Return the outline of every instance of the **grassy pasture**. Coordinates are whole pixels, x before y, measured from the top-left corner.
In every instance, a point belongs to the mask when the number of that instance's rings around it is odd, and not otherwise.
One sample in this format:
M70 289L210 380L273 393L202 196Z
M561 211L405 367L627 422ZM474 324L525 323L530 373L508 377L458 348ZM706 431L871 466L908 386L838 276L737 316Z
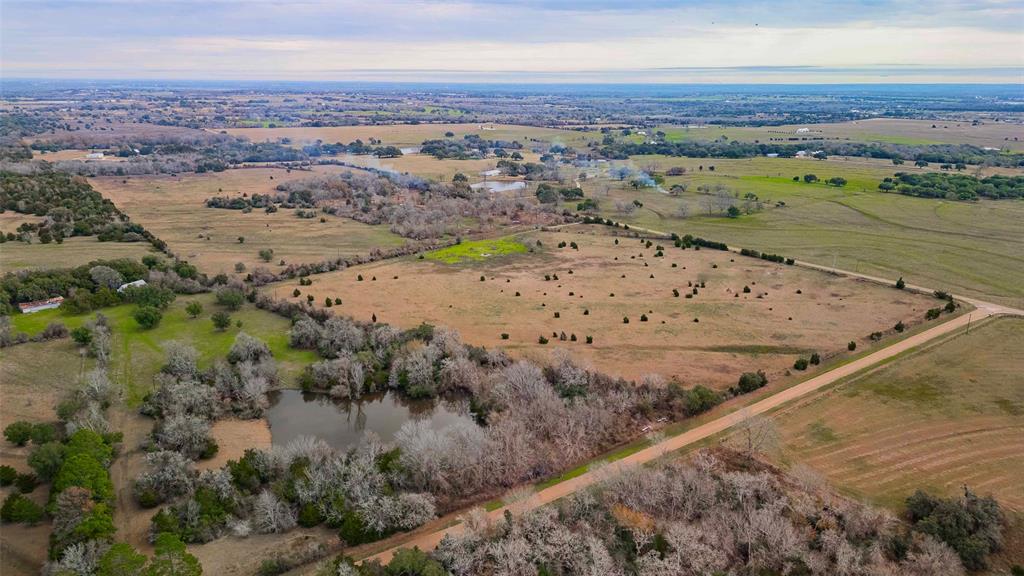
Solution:
M151 330L142 330L132 317L135 305L123 305L101 310L111 321L113 336L111 377L123 385L129 405L136 405L149 389L154 375L159 371L164 360L163 344L174 339L192 345L199 351L201 367L207 367L214 359L225 357L239 331L243 331L266 342L277 360L285 383L290 385L305 365L317 360L314 352L289 349L287 332L291 325L288 320L247 304L241 310L231 313L232 322L242 321L241 329L234 324L223 332L215 331L209 316L219 308L213 301L212 294L191 296L179 296L165 313L159 325ZM0 369L4 374L24 372L27 379L35 378L31 362L26 363L24 354L50 357L44 350L57 350L50 360L56 369L78 369L82 362L72 341L65 340L43 344L29 343L0 351ZM48 310L32 314L12 316L12 331L36 334L51 322L61 322L72 329L94 318L96 313L70 316L62 314L60 310ZM204 305L204 313L197 319L190 318L184 310L190 301L197 301ZM20 385L20 378L4 378L4 391L9 384ZM50 382L50 378L39 378L40 382Z
M484 179L479 173L495 168L498 160L494 158L460 160L456 159L437 159L430 155L418 153L404 155L400 157L382 159L369 155L363 155L357 156L351 155L343 157L344 161L354 165L414 174L425 178L443 181L451 181L454 175L461 172L469 178L470 182L476 182ZM538 154L527 151L521 151L525 162L536 162L539 158Z
M98 259L106 259L129 258L138 260L144 255L156 252L148 242L129 243L111 242L98 242L95 237L73 237L65 239L63 243L42 244L35 242L28 244L21 242L8 242L0 245L0 274L22 270L76 267Z
M596 132L585 132L528 126L495 124L491 123L453 123L449 124L397 124L327 127L257 128L237 128L225 130L231 135L245 137L254 142L271 141L287 138L296 146L321 140L328 143L348 143L358 139L368 142L370 138L380 139L385 145L412 146L421 144L424 140L443 138L449 130L459 139L468 134L476 134L487 140L517 140L529 149L531 141L556 142L568 145L579 145L588 140L600 141L601 135Z
M1024 203L1016 201L983 201L972 203L916 198L877 192L877 182L897 168L873 162L851 160L812 160L760 158L743 160L636 157L635 165L657 164L662 171L672 166L686 166L687 175L666 178L666 188L677 182L689 183L689 191L677 198L653 189L634 190L621 183L589 180L583 183L588 195L599 199L603 216L644 227L691 234L850 270L886 277L904 276L908 282L928 285L1015 306L1024 305L1024 261L1019 248L1024 242ZM697 186L721 184L738 193L754 192L769 206L765 211L732 219L706 214L705 197L696 191ZM850 182L843 188L792 181L792 177L814 172L821 179L840 175ZM644 205L628 216L616 212L615 200L640 200ZM680 218L677 212L681 204L687 205L688 217ZM785 202L785 208L773 207L779 201Z
M531 232L501 241L520 243L534 250L475 260L458 257L458 263L446 264L453 252L445 251L432 260L413 257L384 261L312 277L313 285L301 287L294 280L266 287L278 297L291 299L297 287L302 301L310 294L318 306L327 298L341 298L344 304L332 308L337 313L409 327L425 322L456 328L466 342L492 347L501 346L520 356L546 357L553 348L562 347L607 373L633 378L649 373L676 376L688 384L733 385L742 371L765 369L773 378L782 377L799 355L843 353L849 340L858 340L862 350L871 331L890 329L898 320L917 323L936 300L856 281L712 250L681 250L664 241L664 257L654 257L656 246L646 247L633 238L614 238L606 227L580 226L564 232ZM478 243L467 243L456 250L483 253ZM686 294L702 281L707 286L689 299ZM577 242L579 250L555 247L561 242ZM559 341L562 331L578 340ZM551 340L547 346L538 342L541 335ZM585 344L586 335L594 336L593 344Z
M425 259L451 264L473 261L482 261L487 258L513 254L525 253L529 249L521 243L507 238L498 238L473 241L465 241L459 244L425 253Z
M1024 460L1020 457L1024 450L1024 361L1019 352L1024 341L1024 319L999 318L937 345L902 358L878 370L787 408L775 417L785 446L781 458L788 463L805 463L826 476L828 480L852 494L882 505L900 508L905 498L919 487L948 496L957 494L965 484L982 494L993 494L1003 505L1018 513L1024 512Z
M666 138L672 141L699 140L704 141L717 139L723 136L730 140L768 142L770 138L784 139L784 143L800 143L786 140L790 138L823 139L821 138L914 145L923 144L969 144L981 147L1004 148L1015 151L1024 151L1024 125L1003 122L987 122L976 127L969 121L942 121L881 118L837 123L751 127L735 127L705 126L697 127L675 126L661 126L656 129L666 133ZM800 128L808 128L809 132L797 133Z
M209 273L233 273L235 264L240 261L249 269L260 264L277 271L281 259L288 263L318 262L325 259L367 253L374 247L387 248L402 245L405 240L390 232L386 226L370 226L344 218L321 214L326 220L297 218L293 210L282 209L270 215L258 209L248 214L235 210L207 208L204 201L213 196L234 196L271 193L279 182L344 171L341 167L323 166L310 171L257 168L239 169L216 173L124 178L108 177L91 179L93 186L139 223L167 242L174 252ZM274 255L270 263L261 262L258 252L266 248L273 249ZM245 237L244 243L239 243L238 237Z

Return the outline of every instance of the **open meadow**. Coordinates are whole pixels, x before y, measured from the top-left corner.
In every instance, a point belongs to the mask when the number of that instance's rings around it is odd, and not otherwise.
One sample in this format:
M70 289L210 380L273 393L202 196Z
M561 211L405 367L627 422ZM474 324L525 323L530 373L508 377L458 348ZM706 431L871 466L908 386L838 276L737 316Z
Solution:
M600 179L584 181L584 189L600 203L600 215L637 226L682 234L689 234L847 270L890 278L904 276L907 281L1019 307L1024 298L1024 260L1019 251L1024 242L1024 203L1014 200L966 202L917 198L877 191L878 181L904 167L856 159L825 160L762 158L740 160L668 158L660 157L634 157L634 163L640 166L655 165L662 171L674 166L686 167L686 175L667 177L663 188L685 183L689 189L677 197L653 188L635 190L621 183ZM755 194L764 206L764 210L729 219L713 208L714 192L698 192L699 187L723 187L729 195L738 194L740 207L747 192ZM793 181L793 177L814 173L820 181L841 176L849 182L843 187ZM629 214L616 209L616 202L628 204L635 200L643 204Z
M861 141L897 144L968 144L980 147L1002 148L1014 151L1024 151L1024 125L1010 122L985 121L974 125L972 121L899 119L895 118L874 118L847 122L750 127L725 127L712 125L692 126L660 126L656 130L664 131L668 141L692 140L707 141L725 137L729 140L752 142L789 141L793 139L810 140L820 139Z
M341 298L342 305L331 308L337 313L410 327L423 322L456 328L466 342L493 347L501 346L521 356L546 357L551 349L562 347L604 372L631 378L655 372L687 383L729 387L743 371L764 370L772 377L782 376L797 358L817 351L824 357L845 349L851 339L865 346L872 331L887 331L900 320L908 325L923 320L924 310L936 305L934 299L853 280L715 250L680 250L666 240L647 246L636 238L612 236L604 227L582 226L559 232L533 232L496 241L469 242L426 255L423 261L413 257L384 261L311 277L313 285L300 287L298 281L281 282L266 288L278 297L305 301L310 294L318 307L328 298ZM656 256L658 245L664 246L664 257Z
M1018 514L1024 513L1024 400L1024 360L1019 351L1024 337L1024 321L1018 318L995 319L923 350L787 408L774 417L785 446L781 457L790 464L805 463L851 494L899 510L905 498L919 488L947 496L956 496L965 484L980 494L993 494L1003 505Z
M566 145L580 145L590 140L600 141L600 133L530 126L484 123L422 124L393 124L323 127L253 128L236 128L224 130L229 134L244 137L254 142L277 141L286 138L297 146L319 140L326 143L349 143L358 139L368 142L372 138L379 140L385 145L393 145L401 147L416 146L429 139L443 139L447 132L452 132L457 140L468 134L475 134L486 140L520 141L528 150L531 142L558 143Z
M403 245L404 239L388 231L387 226L371 226L345 218L321 214L314 218L300 218L289 208L272 213L256 210L246 214L239 210L207 208L204 201L214 196L236 196L272 193L278 183L348 170L337 166L318 166L309 171L262 168L237 169L214 173L152 176L127 178L111 177L90 179L93 186L137 222L165 241L174 252L209 274L232 273L240 261L248 270L259 264L278 271L282 260L287 264L316 262L341 256L364 255L374 248L384 249ZM260 260L259 250L273 249L273 257L269 264Z
M18 241L8 242L0 245L0 274L24 270L70 268L82 265L98 259L109 260L123 258L139 259L143 256L156 252L148 242L100 242L94 237L70 237L61 244L54 242L43 244L36 242L29 244Z

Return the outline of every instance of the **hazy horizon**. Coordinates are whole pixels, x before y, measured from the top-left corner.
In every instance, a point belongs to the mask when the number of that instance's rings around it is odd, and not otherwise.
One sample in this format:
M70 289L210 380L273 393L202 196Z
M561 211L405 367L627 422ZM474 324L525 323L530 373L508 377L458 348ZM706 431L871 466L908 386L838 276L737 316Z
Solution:
M376 2L309 0L294 3L178 0L167 2L44 0L6 0L1 7L0 68L6 78L203 80L463 82L506 83L730 83L734 84L931 83L1021 83L1024 77L1024 2L1002 0L933 2L926 7L902 0L827 0L813 4L794 0L771 3L703 0L676 2L659 0L574 2L566 0L464 0L435 2L391 0Z

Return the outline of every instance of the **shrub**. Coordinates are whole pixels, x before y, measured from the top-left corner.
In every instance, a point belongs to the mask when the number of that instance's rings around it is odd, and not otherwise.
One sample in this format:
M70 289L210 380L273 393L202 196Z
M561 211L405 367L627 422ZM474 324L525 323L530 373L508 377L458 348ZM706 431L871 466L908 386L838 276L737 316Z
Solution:
M914 530L930 535L948 544L960 557L965 567L971 570L982 570L987 568L987 555L1002 548L1002 535L1003 513L998 503L991 497L980 498L965 488L963 497L959 499L943 499L932 496L920 490L907 499L907 512Z
M32 473L23 473L17 475L14 483L20 492L25 494L30 493L35 490L39 483L38 477Z
M151 306L141 306L134 311L133 317L140 327L147 330L156 327L162 319L162 314L158 308Z
M0 507L0 519L5 523L23 523L34 524L43 519L43 509L32 501L19 493L11 493L4 501L2 507Z
M32 427L31 438L33 444L40 445L56 440L57 436L56 428L52 424L46 423L37 423Z
M542 344L546 344L549 342L548 338L544 337L545 336L540 336L538 339L538 343L544 345Z
M299 525L307 528L316 526L323 522L323 517L320 512L318 506L312 503L306 503L299 509L298 520Z
M808 359L800 358L795 361L794 365L794 369L799 370L806 370L808 367Z
M951 300L945 305L944 310L948 313L950 313L955 312L956 308L956 304Z
M31 423L24 421L17 421L8 425L4 430L4 437L10 442L18 446L25 446L31 438L33 427Z
M231 324L231 319L229 313L222 311L219 311L210 316L215 328L219 331L226 330Z
M764 386L769 382L763 370L757 372L746 372L741 375L738 382L738 389L740 393L749 393Z
M857 343L854 341L850 341L847 347L849 351L855 351L857 347Z
M216 302L221 305L232 311L236 311L241 308L245 300L245 294L241 287L234 286L222 286L215 291Z
M586 343L588 344L592 344L593 342L593 337L589 335L587 336L586 337Z
M905 288L906 284L902 276L900 277L899 277L895 284L895 288L902 290Z
M510 336L509 335L508 333L503 333L500 335L502 340L508 340Z
M34 449L28 458L28 463L38 477L45 481L50 481L58 472L63 462L65 454L65 449L64 445L58 442L50 442L41 445Z
M16 470L12 467L8 465L2 465L0 468L0 486L9 486L13 484L17 476Z
M941 315L942 309L940 308L932 308L927 310L925 316L926 320L932 320L936 319Z
M809 363L812 365L819 365L820 363L820 355L816 352L810 356Z
M269 262L272 260L274 253L273 249L268 248L266 249L261 249L258 254L261 260L265 262Z
M626 317L623 317L623 322L624 324L628 324L629 323L629 319L628 316L624 316Z
M71 331L71 337L74 342L80 346L87 346L91 343L92 337L92 331L86 326L79 326Z
M901 333L905 330L905 326L903 322L902 321L898 321L896 325L894 325L894 330L899 333Z
M203 313L203 308L202 304L196 301L194 301L189 303L186 307L186 311L190 317L194 319Z

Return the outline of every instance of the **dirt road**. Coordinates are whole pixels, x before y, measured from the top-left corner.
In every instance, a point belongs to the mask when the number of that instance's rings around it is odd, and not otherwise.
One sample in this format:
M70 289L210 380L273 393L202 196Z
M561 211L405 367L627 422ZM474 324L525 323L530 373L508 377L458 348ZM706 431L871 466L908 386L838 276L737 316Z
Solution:
M964 327L970 322L975 322L996 314L1020 314L1021 311L981 302L976 311L962 315L805 381L761 400L740 411L733 412L658 443L609 465L611 469L606 468L590 472L539 491L527 502L499 508L488 513L492 519L500 519L507 509L516 512L547 504L594 484L615 470L643 464L656 459L667 453L698 443L731 427L748 417L770 411L792 400L804 396L909 350ZM447 534L458 535L463 531L463 524L456 525L430 533L412 535L399 545L367 558L387 563L399 548L418 547L422 550L433 550Z

